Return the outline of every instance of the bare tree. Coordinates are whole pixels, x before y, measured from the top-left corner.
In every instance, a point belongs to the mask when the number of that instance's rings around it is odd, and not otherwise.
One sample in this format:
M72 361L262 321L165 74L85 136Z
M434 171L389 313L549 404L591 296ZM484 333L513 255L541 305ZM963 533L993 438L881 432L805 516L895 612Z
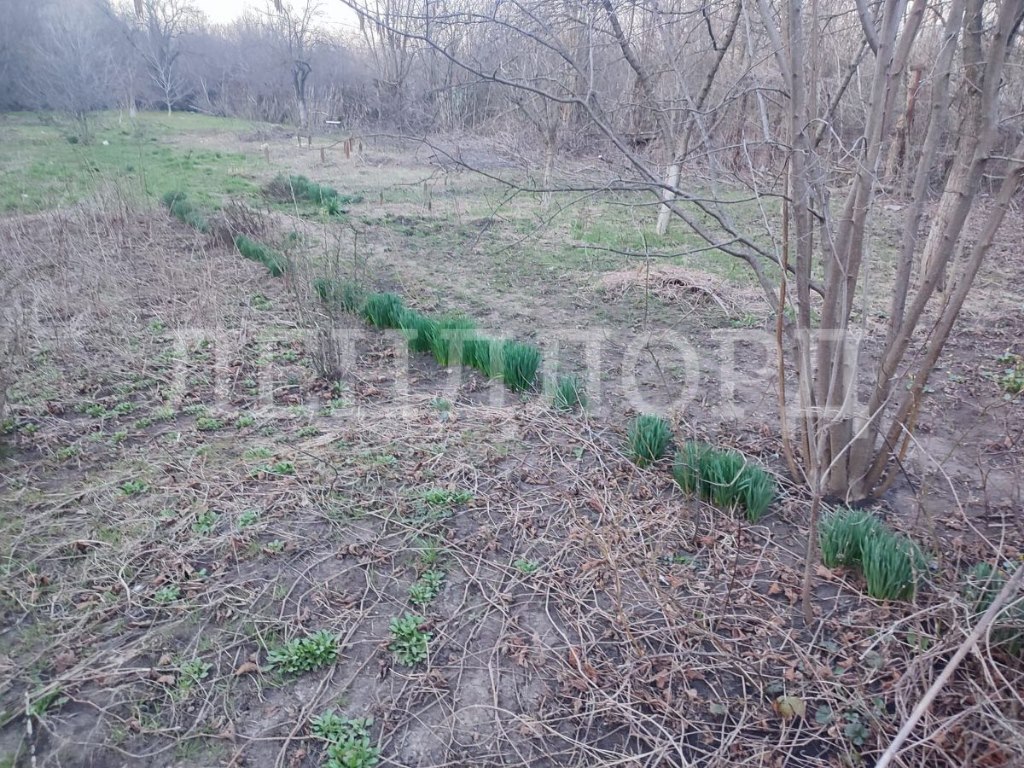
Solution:
M35 95L37 104L64 113L77 122L79 140L88 141L91 137L89 119L90 113L111 105L111 95L117 81L116 46L118 35L111 15L103 12L105 6L76 1L62 6L55 5L44 8L35 42L31 50L30 69L25 76L26 84Z
M290 73L290 80L294 96L299 127L305 129L309 127L308 92L308 81L313 70L312 56L316 48L324 42L325 36L320 24L322 17L322 6L318 0L306 0L301 5L279 2L269 3L265 13L265 21L271 43Z
M187 96L188 85L181 63L183 37L203 26L204 18L199 9L184 0L138 0L135 7L142 10L135 17L137 26L134 44L144 60L151 79L161 96L161 101L168 114Z

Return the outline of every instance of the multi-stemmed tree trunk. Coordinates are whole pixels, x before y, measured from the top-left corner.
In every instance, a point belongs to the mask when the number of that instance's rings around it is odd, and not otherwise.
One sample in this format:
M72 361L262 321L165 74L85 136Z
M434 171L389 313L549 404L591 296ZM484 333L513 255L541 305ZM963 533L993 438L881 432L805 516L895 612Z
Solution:
M858 169L836 221L832 218L822 166L826 159L816 153L806 135L816 116L810 111L807 84L810 62L803 34L807 21L800 0L791 0L785 11L786 34L779 62L790 97L789 144L792 203L789 209L796 259L797 353L792 360L800 382L801 453L807 479L815 493L858 500L882 494L895 479L895 459L907 451L926 384L1018 183L1019 158L995 165L991 158L1001 121L999 91L1008 52L1024 9L1022 0L1002 2L988 32L985 0L954 0L948 5L941 50L933 68L930 122L915 173L914 195L907 211L895 282L892 288L887 338L864 399L857 378L872 364L859 356L851 318L856 299L863 296L862 273L870 267L866 233L876 215L873 201L882 173L881 160L898 104L896 89L921 25L924 1L884 0L879 27L870 31L875 43L875 69ZM962 59L963 91L951 169L922 247L917 236L946 114L949 110L949 86L959 50ZM1004 174L1006 179L986 224L983 236L965 249L952 283L955 289L935 308L937 316L923 324L944 272L963 246L964 227L986 171ZM825 271L819 322L812 323L810 281L818 263ZM919 260L917 286L910 281ZM774 21L762 3L766 24ZM921 342L920 349L910 346L915 338Z
M415 20L380 14L358 0L345 0L384 40L398 36L425 46L484 83L543 99L582 116L623 158L628 188L645 188L660 200L660 231L673 217L717 250L747 262L777 315L783 372L794 372L798 385L792 394L780 382L789 465L819 500L829 495L853 502L883 494L895 478L899 458L909 447L925 386L1018 185L1021 159L991 157L1006 123L999 90L1024 9L1024 0L946 0L933 18L926 0L857 1L857 27L833 31L849 7L825 0L737 3L715 6L682 3L664 12L655 5L639 12L655 14L653 23L623 24L623 7L611 0L587 7L587 31L597 41L582 62L571 44L579 17L543 0L494 5L493 9L433 14L430 28L450 27L493 35L508 45L558 57L577 78L528 79L506 66L461 56L416 29ZM752 88L761 107L759 144L769 143L785 182L772 189L761 186L766 170L751 163L746 181L757 200L783 195L782 216L761 237L738 224L730 212L728 194L687 188L682 167L696 144L706 157L717 151L715 127L735 97ZM901 172L913 179L893 283L877 289L862 278L875 267L869 239L878 215L876 197L892 152L899 154ZM925 137L918 147L899 146L901 114L906 120L917 94L912 61L922 27L940 25L937 50L922 55L929 108L917 122ZM694 82L694 69L674 68L667 42L659 53L641 31L663 25L666 42L705 23L711 45L687 42L704 68ZM1006 177L979 238L965 245L964 228L984 175ZM638 150L615 115L636 113L638 106L650 115L660 140L655 153ZM860 339L852 320L856 305L888 303L886 338ZM918 239L930 188L944 154L953 160L925 238ZM616 102L594 83L614 73L628 73L633 87ZM746 67L724 66L740 25L747 40ZM857 135L835 124L843 110L863 117ZM827 40L850 59L840 68L828 60ZM774 59L774 75L750 74ZM767 53L755 66L753 37ZM940 294L942 276L952 269L948 291ZM838 164L853 160L851 176ZM770 206L761 205L764 220L771 220ZM794 323L782 322L791 309Z

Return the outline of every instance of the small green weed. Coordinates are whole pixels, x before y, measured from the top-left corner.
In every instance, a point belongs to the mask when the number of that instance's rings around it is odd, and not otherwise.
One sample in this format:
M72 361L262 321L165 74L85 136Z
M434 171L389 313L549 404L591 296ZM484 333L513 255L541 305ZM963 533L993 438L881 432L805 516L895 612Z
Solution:
M1008 352L1007 352L997 358L997 362L1006 367L998 377L998 384L1008 397L1012 397L1024 393L1024 356Z
M423 606L431 602L441 592L446 575L443 571L437 570L429 570L424 572L414 584L410 588L410 600L414 605Z
M106 407L98 403L92 403L87 405L83 409L83 413L94 418L105 418L108 414Z
M275 453L271 448L263 446L258 446L245 451L243 457L248 460L257 460L269 458Z
M672 436L671 429L668 422L662 417L651 414L641 414L636 417L628 429L627 438L630 456L639 467L646 467L660 459L666 452Z
M587 397L583 381L577 376L571 375L569 376L559 376L555 384L552 394L552 404L557 410L570 411L577 408L585 409L587 405Z
M238 516L237 526L241 531L256 524L259 520L260 514L258 510L252 509L244 511Z
M369 731L374 721L370 718L356 719L344 718L329 710L314 719L311 724L311 733L327 742L325 768L374 768L379 762L379 750L372 744Z
M235 425L236 428L241 429L254 426L256 422L256 418L251 414L245 413L240 415L236 418Z
M707 444L689 441L676 454L673 470L674 479L685 492L695 494L724 509L744 508L748 521L757 522L768 509L776 496L776 486L772 477L737 451L717 449Z
M429 642L433 638L432 633L421 628L424 622L422 617L408 613L399 618L393 618L389 626L392 637L389 649L399 663L408 666L413 666L427 659Z
M252 296L249 303L252 308L258 311L269 311L272 307L272 302L264 295L259 293Z
M471 491L463 490L452 490L436 488L427 490L422 493L421 498L426 505L434 507L451 507L472 501L474 497Z
M295 475L296 471L295 465L289 461L279 461L269 466L267 469L269 473L281 476L291 476Z
M191 694L192 690L200 684L202 680L206 679L212 669L212 665L197 658L180 663L177 686L177 698L186 699Z
M149 490L149 486L145 481L137 479L132 479L123 483L120 487L121 492L127 496L134 496L142 494Z
M156 591L153 596L154 601L161 605L165 605L173 602L179 599L181 594L181 588L176 584L167 584Z
M339 638L326 630L320 630L304 638L296 638L268 653L269 666L286 674L296 675L333 664L337 660L339 649Z
M509 340L504 343L501 348L501 375L506 387L516 392L529 390L534 386L541 361L541 353L538 348L530 344L526 344Z
M76 445L68 445L57 450L56 454L56 458L61 461L65 461L79 456L82 452L81 448Z
M537 572L540 566L537 562L530 560L520 558L515 560L513 564L515 568L525 575L531 575Z
M198 515L192 526L192 532L202 535L210 535L215 529L219 520L219 514L212 510L205 510Z
M379 328L398 328L404 308L401 298L392 293L376 293L368 296L362 307L362 313L365 319L372 325Z
M217 418L204 416L197 418L195 424L198 431L216 431L222 429L224 425L222 421Z

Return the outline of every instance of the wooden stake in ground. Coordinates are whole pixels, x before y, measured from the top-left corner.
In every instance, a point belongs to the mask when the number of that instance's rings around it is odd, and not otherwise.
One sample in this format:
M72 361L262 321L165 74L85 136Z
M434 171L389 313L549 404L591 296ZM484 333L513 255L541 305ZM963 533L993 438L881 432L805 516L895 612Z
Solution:
M876 764L876 768L887 768L903 744L940 691L967 654L974 648L978 640L988 629L1001 609L1010 599L1024 581L1024 564L1016 570L978 622L971 634L965 639L956 653L916 706L908 719Z

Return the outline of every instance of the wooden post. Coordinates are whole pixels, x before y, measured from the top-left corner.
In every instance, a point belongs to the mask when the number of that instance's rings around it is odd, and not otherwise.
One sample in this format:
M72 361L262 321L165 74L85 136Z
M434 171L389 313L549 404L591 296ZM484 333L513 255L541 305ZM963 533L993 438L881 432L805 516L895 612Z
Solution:
M270 161L270 153L269 144L264 143L262 149L263 147L264 156L265 160L269 165Z
M343 144L345 158L348 159L350 158L351 146L351 140L346 139Z
M320 151L320 158L321 164L326 164L326 148L321 146Z

